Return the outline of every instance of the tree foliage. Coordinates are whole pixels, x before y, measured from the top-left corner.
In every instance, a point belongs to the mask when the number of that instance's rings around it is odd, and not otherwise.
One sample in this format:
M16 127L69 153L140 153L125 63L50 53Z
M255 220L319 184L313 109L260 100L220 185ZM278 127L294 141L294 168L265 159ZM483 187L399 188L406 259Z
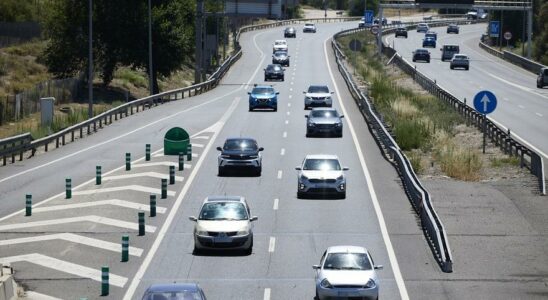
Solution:
M117 67L122 65L149 71L148 32L148 0L93 0L93 42L94 68L100 75L104 84L109 84ZM168 76L184 64L191 64L194 52L194 28L195 0L152 0L153 82L155 94L158 90L157 76ZM49 44L45 52L45 61L50 71L58 77L68 77L87 70L88 56L88 1L57 0L51 14L47 17L46 34L49 39Z
M0 22L15 22L28 21L35 20L36 16L36 10L34 4L35 1L29 0L0 0Z
M536 18L537 22L536 30L537 34L535 38L534 48L534 52L533 54L535 59L545 65L548 65L548 2L544 2L544 4L539 8L538 13Z

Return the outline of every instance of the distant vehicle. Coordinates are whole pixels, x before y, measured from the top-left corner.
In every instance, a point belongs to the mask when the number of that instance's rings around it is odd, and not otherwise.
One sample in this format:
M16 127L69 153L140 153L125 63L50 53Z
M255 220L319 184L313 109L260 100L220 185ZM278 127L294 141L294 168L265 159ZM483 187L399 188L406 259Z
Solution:
M163 299L161 300L176 299L204 300L207 300L203 291L197 284L193 283L174 283L172 284L154 284L147 288L141 300L156 300Z
M463 54L455 54L451 60L450 65L450 69L463 68L466 70L469 70L469 58L467 55Z
M460 48L458 45L454 45L446 44L447 45L443 45L440 49L442 51L441 58L442 61L449 60L450 60L453 58L454 54L456 54L460 52Z
M396 27L395 36L396 38L400 36L402 36L406 38L408 38L408 33L406 28L404 27L398 27L397 29Z
M320 264L312 266L315 271L316 300L331 299L343 297L345 299L378 299L380 281L375 270L383 270L383 265L374 265L372 257L368 250L363 247L355 246L330 246L323 254L320 260Z
M277 112L277 95L279 94L272 86L262 85L255 85L251 92L248 92L249 98L249 111L252 111L258 108L263 108L272 109Z
M289 67L290 65L290 57L286 51L276 51L272 56L272 64L278 64L282 66Z
M281 65L277 64L269 64L264 70L264 81L266 81L275 79L279 80L284 81L284 74L285 70Z
M433 31L427 31L425 34L425 38L434 38L432 39L437 40L437 33Z
M314 135L329 135L338 137L342 137L343 133L343 126L342 119L345 115L339 115L335 108L313 108L311 112L304 117L307 118L306 129L306 136L308 137Z
M365 21L365 17L362 17L358 23L358 28L362 28L366 27Z
M537 88L543 88L544 86L548 86L548 68L542 68L539 72L537 79Z
M315 24L311 23L305 23L304 27L303 28L303 33L308 32L316 33L317 29Z
M386 18L384 16L382 19L382 26L384 26L388 24L388 22ZM372 22L375 24L379 24L380 23L380 19L378 18L374 18L376 19Z
M284 38L293 37L291 38L296 38L296 29L293 27L287 27L286 29L285 27L284 34Z
M286 40L277 40L274 42L273 49L273 53L277 51L288 51L288 47L287 42Z
M424 48L429 47L436 48L436 40L434 38L430 37L427 37L423 39L422 46Z
M259 147L257 141L251 138L244 138L239 137L235 138L227 138L222 148L217 146L217 150L221 152L218 157L218 176L225 176L227 169L237 170L246 169L253 169L255 176L260 176L262 169L262 157L261 153L264 149L263 147Z
M297 166L298 176L297 198L303 198L307 195L312 194L322 196L335 195L342 199L346 198L346 177L344 173L349 168L345 167L341 167L338 157L334 155L317 154L319 155L307 155L303 161L301 166Z
M416 49L413 53L412 61L414 62L419 61L425 61L428 63L430 63L431 56L429 51L426 49Z
M431 15L427 16L424 16L423 19L424 21L428 21L433 19L433 16Z
M447 28L447 34L452 33L459 34L459 26L456 24L449 24Z
M306 111L309 107L318 106L323 106L332 107L332 96L333 92L330 92L328 86L324 85L310 85L307 91L303 91L303 94L305 94L304 101L304 108Z
M427 23L419 23L416 28L417 33L418 32L422 32L426 33L429 29L429 27Z
M209 249L227 249L244 250L246 254L251 255L253 246L253 226L252 222L258 219L256 216L251 216L249 207L244 197L238 196L208 196L204 201L201 207L198 217L190 216L189 219L195 222L194 231L194 253L199 254L202 250Z
M470 20L481 19L485 19L489 16L488 15L483 9L479 9L475 10L472 10L466 13L466 18Z

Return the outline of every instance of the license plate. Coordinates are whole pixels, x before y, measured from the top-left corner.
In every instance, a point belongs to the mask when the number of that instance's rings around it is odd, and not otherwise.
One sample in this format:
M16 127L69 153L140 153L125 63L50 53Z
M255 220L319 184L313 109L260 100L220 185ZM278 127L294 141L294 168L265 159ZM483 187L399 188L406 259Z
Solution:
M343 291L339 291L338 294L338 296L344 297L348 297L357 296L357 293L355 292Z
M215 242L218 243L230 243L232 241L230 237L226 236L222 237L219 237L215 238Z

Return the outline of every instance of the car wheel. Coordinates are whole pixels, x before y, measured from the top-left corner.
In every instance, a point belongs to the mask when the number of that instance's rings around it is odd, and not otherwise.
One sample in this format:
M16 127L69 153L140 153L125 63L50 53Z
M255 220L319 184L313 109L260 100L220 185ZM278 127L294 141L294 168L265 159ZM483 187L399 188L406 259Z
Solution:
M315 295L314 299L316 300L320 300L320 298L319 298L317 289L316 288Z
M201 251L200 249L196 247L196 246L195 244L193 251L193 255L198 255L202 252Z
M304 198L305 194L304 192L297 192L297 198L300 199Z
M265 75L264 80L265 82L269 80L268 79Z
M261 176L262 171L262 167L260 166L258 167L256 167L255 170L255 175L257 176Z
M537 88L542 88L542 84L541 86L537 81Z
M282 76L281 79L281 81L284 81L284 76Z
M416 62L416 59L413 58L412 61L415 62Z
M342 138L343 136L343 132L342 131L338 133L337 136L337 137Z
M304 110L308 110L309 108L306 104L304 107Z
M469 70L469 67L466 67L465 70Z
M251 106L249 106L248 111L251 111L249 112L253 111L253 108Z
M430 63L430 60L425 61L428 63Z
M277 106L273 108L273 111L276 112L277 110Z
M346 191L341 193L340 192L339 198L341 199L345 199L346 197Z
M451 71L453 69L455 68L452 66L450 66Z

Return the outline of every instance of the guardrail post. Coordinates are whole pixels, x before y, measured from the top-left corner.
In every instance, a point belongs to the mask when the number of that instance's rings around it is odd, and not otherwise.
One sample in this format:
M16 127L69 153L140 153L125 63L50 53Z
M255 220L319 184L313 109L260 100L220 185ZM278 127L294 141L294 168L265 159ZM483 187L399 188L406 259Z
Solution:
M145 155L145 159L146 161L150 161L151 157L151 146L150 144L146 144Z
M145 216L144 212L138 212L138 235L140 236L144 236L145 234Z
M169 184L171 185L175 184L175 166L169 166Z
M101 280L102 278L101 285L101 296L108 296L109 294L109 268L108 266L104 266L102 267L101 276Z
M26 211L25 216L31 216L32 214L32 196L31 194L27 194L26 197L26 202L25 207L26 205Z
M187 161L191 161L192 159L192 144L189 143L187 149Z
M156 215L156 195L152 194L150 196L150 217L155 217Z
M100 185L102 181L102 175L101 166L96 166L96 185Z
M183 171L184 169L184 154L185 153L181 152L179 153L178 168L179 171Z
M122 238L122 255L121 262L127 262L129 258L129 236L127 235L123 235Z
M70 178L66 178L66 199L71 199L72 197L72 193L71 189L72 183L71 185L71 180Z
M161 179L161 199L166 199L167 197L167 179Z
M126 153L125 158L125 170L127 171L131 170L131 153Z

